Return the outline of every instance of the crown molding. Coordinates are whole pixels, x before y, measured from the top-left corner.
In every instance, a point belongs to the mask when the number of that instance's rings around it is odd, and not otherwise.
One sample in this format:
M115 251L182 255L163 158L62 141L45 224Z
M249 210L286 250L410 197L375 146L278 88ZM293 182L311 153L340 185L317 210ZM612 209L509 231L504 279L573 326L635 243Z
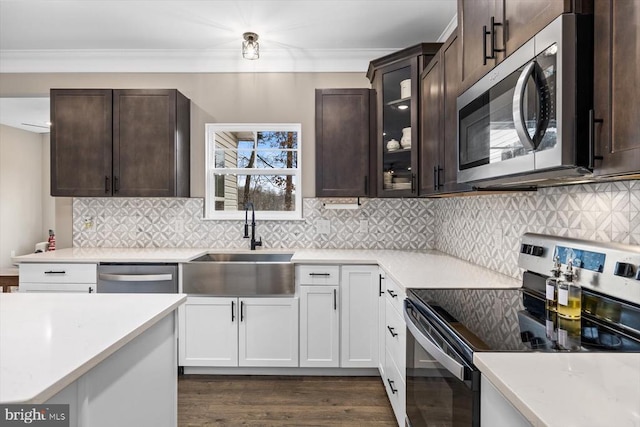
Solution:
M270 50L261 48L259 60L243 60L240 49L195 50L0 50L0 73L146 73L150 72L175 73L223 73L266 72L360 72L365 73L371 60L392 53L398 49L357 49L290 50L280 49Z

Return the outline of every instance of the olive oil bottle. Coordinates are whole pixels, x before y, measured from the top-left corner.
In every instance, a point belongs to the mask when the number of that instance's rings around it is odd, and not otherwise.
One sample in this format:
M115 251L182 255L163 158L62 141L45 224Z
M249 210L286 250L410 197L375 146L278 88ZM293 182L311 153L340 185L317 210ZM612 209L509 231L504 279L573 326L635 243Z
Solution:
M580 286L574 282L573 261L569 260L567 264L567 268L564 274L564 278L558 282L557 307L558 316L565 319L575 320L581 318L581 302L582 294Z
M558 280L560 280L561 266L558 256L554 256L554 262L553 267L551 270L552 276L546 279L545 287L546 289L546 309L553 312L557 311Z

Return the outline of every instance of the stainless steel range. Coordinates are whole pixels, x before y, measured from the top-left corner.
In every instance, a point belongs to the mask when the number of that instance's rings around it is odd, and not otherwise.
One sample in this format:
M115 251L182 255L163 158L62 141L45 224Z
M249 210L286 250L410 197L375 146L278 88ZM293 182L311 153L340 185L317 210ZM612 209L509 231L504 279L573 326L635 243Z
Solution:
M518 263L524 269L522 289L413 289L408 291L404 314L407 325L407 424L411 426L480 426L480 373L473 363L473 354L477 351L510 352L606 351L611 352L640 352L640 247L620 244L598 242L527 233L522 238ZM573 265L574 283L581 290L581 311L578 319L566 319L551 308L546 300L558 297L547 292L547 283L556 257L560 264L560 270L566 272L569 261Z

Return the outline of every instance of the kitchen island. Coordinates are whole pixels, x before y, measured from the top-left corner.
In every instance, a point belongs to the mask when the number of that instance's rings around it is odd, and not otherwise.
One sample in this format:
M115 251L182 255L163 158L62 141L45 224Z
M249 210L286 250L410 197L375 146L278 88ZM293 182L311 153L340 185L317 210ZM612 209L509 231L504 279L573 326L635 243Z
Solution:
M69 404L70 426L173 426L177 425L176 330L175 310L185 301L186 296L179 294L41 294L13 293L0 296L0 403L29 405L46 403L51 404Z

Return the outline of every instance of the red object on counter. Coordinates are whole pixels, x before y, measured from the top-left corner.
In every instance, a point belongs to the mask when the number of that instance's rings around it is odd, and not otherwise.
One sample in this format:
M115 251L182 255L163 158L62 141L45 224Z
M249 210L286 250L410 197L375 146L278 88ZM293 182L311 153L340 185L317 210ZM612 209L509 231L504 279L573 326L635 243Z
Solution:
M55 250L55 235L53 231L54 230L49 230L49 234L48 243L49 243L48 247L48 251L52 251Z

